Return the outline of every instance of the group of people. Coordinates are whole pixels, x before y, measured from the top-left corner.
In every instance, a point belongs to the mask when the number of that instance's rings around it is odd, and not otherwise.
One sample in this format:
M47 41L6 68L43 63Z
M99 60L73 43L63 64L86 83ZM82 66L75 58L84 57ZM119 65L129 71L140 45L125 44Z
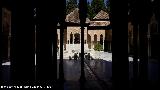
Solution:
M70 57L72 56L69 56L69 60L72 60L73 57L74 59L75 60L81 59L81 54L80 52L78 56L78 53L74 53L74 56ZM86 54L88 53L85 53L85 59L88 60L93 60L93 57L89 54L91 53Z

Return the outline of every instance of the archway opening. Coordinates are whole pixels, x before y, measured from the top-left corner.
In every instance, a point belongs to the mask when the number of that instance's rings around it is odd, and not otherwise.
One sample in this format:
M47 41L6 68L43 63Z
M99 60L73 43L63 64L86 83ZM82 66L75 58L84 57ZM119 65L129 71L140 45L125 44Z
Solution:
M87 40L88 48L91 49L91 37L88 33L87 35Z
M97 35L95 33L94 38L94 44L97 44Z
M101 33L100 38L100 44L103 45L103 35Z
M80 35L81 34L78 33L74 34L75 39L74 40L74 44L80 44Z
M73 44L73 35L71 31L70 38L70 44Z

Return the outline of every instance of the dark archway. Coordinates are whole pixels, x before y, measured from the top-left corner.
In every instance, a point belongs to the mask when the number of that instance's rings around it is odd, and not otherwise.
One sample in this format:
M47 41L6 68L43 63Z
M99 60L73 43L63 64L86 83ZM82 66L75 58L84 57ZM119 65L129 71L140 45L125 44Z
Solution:
M87 35L87 38L88 48L91 49L91 37L88 33Z
M100 44L103 45L103 35L101 33L100 38Z
M74 40L74 44L80 44L80 35L81 34L78 33L74 34L75 39Z
M70 38L70 44L73 44L73 35L71 31Z
M97 35L95 33L94 38L94 44L97 44Z

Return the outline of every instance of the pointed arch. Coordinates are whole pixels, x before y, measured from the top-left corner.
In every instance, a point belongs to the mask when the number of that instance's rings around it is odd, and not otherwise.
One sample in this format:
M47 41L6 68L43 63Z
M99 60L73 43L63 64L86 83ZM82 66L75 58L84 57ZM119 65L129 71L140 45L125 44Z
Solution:
M80 44L80 34L79 33L75 33L74 36L75 37L74 40L74 44Z
M73 44L73 35L71 31L70 38L70 44Z
M101 33L100 38L100 44L103 45L103 35Z
M87 40L88 48L91 49L91 37L88 33L87 35Z
M95 33L94 38L94 44L98 43L97 42L97 35Z

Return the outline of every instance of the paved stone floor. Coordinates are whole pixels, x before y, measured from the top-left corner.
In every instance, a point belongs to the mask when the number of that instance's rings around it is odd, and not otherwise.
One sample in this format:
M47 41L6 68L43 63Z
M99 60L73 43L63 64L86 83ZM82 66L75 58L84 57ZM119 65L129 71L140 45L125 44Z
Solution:
M85 90L109 90L108 87L109 89L112 85L111 79L112 75L112 62L104 60L100 60L96 59L97 60L85 60L85 76L87 81L86 82L84 86ZM64 89L67 90L80 90L80 84L78 80L79 80L81 72L80 61L81 60L72 60L64 59L64 76L66 80L66 82L64 84ZM158 70L159 72L159 64L157 62L153 61L149 61L148 67L149 69L149 80L154 83L159 77ZM6 81L6 83L9 82L10 78L10 74L9 69L10 71L10 66L7 64L3 64L3 68L2 70L3 74L2 75L2 79ZM129 74L130 80L133 76L133 66L132 61L130 61L129 66ZM57 63L57 67L59 67L59 64L58 65ZM58 59L58 64L59 62L59 60Z
M65 86L66 90L80 90L80 85L79 80L81 73L81 67L80 60L64 60L64 75L66 82L65 81ZM84 72L85 70L86 84L85 82L84 88L87 90L105 90L109 87L104 87L106 83L102 85L102 82L101 81L97 79L97 75L93 72L92 68L88 65L89 64L85 62L85 67Z

